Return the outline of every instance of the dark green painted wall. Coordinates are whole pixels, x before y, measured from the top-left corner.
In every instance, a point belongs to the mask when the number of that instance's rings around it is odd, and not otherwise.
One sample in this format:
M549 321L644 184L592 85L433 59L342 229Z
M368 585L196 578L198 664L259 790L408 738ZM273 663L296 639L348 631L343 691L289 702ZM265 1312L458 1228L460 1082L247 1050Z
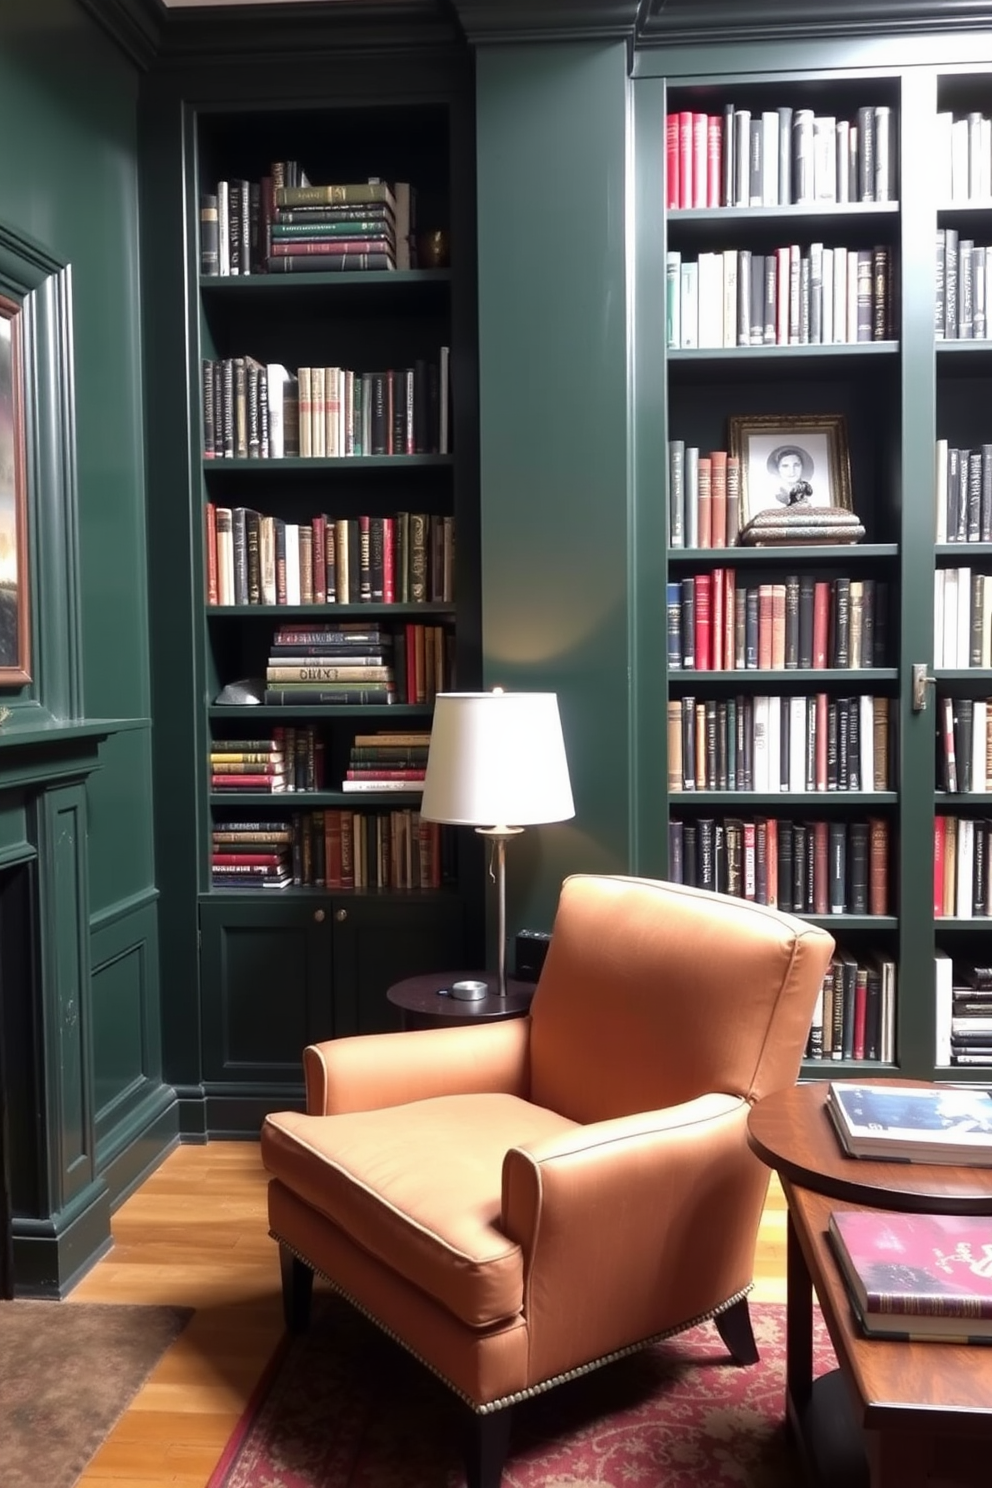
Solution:
M0 138L0 222L37 241L72 268L80 602L85 713L90 716L147 719L150 713L147 604L136 146L137 73L74 0L4 0L0 7ZM123 940L141 946L140 975L121 963L113 976L94 978L94 1089L99 1127L115 1149L147 1126L149 1103L161 1107L156 923L154 910L150 731L146 725L117 734L101 747L102 766L88 783L88 896L92 927L137 916L133 932Z
M627 278L625 268L625 176L628 82L624 44L570 42L537 46L495 46L479 49L477 73L484 685L558 692L576 807L573 823L528 830L507 852L507 925L511 939L517 927L548 928L563 875L575 871L629 871L629 793L628 484Z

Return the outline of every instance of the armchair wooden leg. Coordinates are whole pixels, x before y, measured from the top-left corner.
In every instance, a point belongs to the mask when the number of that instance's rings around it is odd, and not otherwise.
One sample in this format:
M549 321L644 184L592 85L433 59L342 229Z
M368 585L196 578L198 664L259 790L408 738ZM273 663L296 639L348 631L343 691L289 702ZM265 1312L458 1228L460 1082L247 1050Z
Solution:
M306 1331L309 1325L314 1273L307 1265L296 1257L283 1243L279 1246L284 1318L287 1329L292 1333L301 1333Z
M741 1365L750 1365L758 1362L759 1356L751 1323L747 1299L743 1298L715 1317L714 1321L721 1338L735 1361Z
M509 1444L512 1413L512 1406L483 1416L473 1412L468 1425L466 1455L466 1488L500 1488L503 1468Z

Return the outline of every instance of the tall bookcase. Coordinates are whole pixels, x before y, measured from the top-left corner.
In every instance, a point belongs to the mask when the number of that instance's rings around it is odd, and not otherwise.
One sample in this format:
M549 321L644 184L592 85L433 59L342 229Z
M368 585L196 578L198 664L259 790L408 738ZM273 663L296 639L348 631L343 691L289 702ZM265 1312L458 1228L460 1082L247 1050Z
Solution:
M752 824L765 842L769 818L783 831L819 822L828 879L817 869L819 903L784 903L824 924L855 963L895 968L890 1037L857 1059L852 1041L827 1059L807 1057L806 1072L988 1079L988 1068L938 1062L934 953L942 949L960 963L987 961L989 919L936 915L934 896L934 817L947 812L982 819L989 796L942 794L935 751L939 696L982 698L990 685L987 669L933 670L935 570L957 566L992 572L988 542L935 544L935 439L969 449L986 443L991 341L935 340L935 239L938 227L957 227L961 237L986 242L991 203L938 200L933 148L938 112L991 112L992 77L951 63L942 68L915 42L894 50L884 67L865 68L856 42L801 47L784 42L774 48L774 73L766 49L702 47L639 55L635 84L636 316L637 642L641 732L657 768L638 782L643 821L652 823L652 871L677 873L678 822L709 850L724 851L726 822ZM784 431L776 443L803 442L790 432L796 417L842 417L849 443L852 503L866 533L856 546L692 547L673 525L672 445L733 453L732 419L753 430L767 416ZM728 104L757 117L783 109L856 123L865 105L885 109L894 144L887 200L782 202L748 205L673 205L666 197L666 127L672 115L703 115L722 121ZM870 339L812 343L805 328L767 344L673 345L665 275L673 254L696 264L705 253L769 255L796 244L803 259L813 244L883 252L891 271L889 318ZM830 657L809 669L790 661L760 668L722 657L718 669L685 669L677 635L669 658L666 602L685 597L684 581L700 577L704 596L731 569L738 591L775 585L791 602L801 586L825 585L833 606L838 578L887 596L883 643L855 669ZM750 720L758 697L796 724L795 698L811 697L806 734L848 697L878 698L889 719L887 772L848 791L830 761L829 790L815 773L801 781L773 761L764 789L728 787L717 743L729 703ZM863 823L885 840L884 892L872 907L851 893L851 826ZM696 703L704 765L693 787L668 751L684 712L696 718ZM829 903L830 848L839 833L847 842L847 872L840 904ZM751 473L753 486L770 450L752 435ZM713 759L705 776L707 727Z
M430 888L418 885L417 791L345 794L342 786L356 734L429 731L435 686L477 686L479 658L474 216L471 118L462 92L428 77L396 87L356 66L356 75L327 97L305 87L291 94L269 78L253 97L241 79L237 97L183 107L182 179L187 317L182 369L188 434L187 519L159 527L174 580L188 587L190 626L159 589L159 654L188 655L189 714L164 717L157 764L164 790L191 792L193 827L161 817L162 888L196 893L196 996L166 1017L177 1084L192 1131L251 1133L266 1110L301 1100L301 1048L312 1040L395 1027L384 992L403 975L474 963L482 937L469 845L442 828L438 879ZM359 374L439 365L443 349L450 362L447 449L417 440L416 451L261 457L258 451L210 455L205 445L204 364L252 357L263 366L347 368ZM415 229L442 232L451 258L439 266L333 272L202 274L199 202L223 181L258 183L285 160L298 162L311 183L409 182L415 202ZM398 572L392 600L350 594L348 600L260 603L255 592L219 604L211 588L210 509L252 511L307 528L316 514L352 524L420 512L454 527L453 574L445 595L401 599ZM226 684L265 676L276 628L334 632L354 622L393 633L399 661L405 658L408 626L438 627L446 668L420 699L364 704L218 702ZM323 780L282 793L219 793L211 779L210 746L219 740L267 739L284 730L309 731L323 757ZM211 871L213 832L238 821L291 824L294 883L284 888L218 886ZM341 814L345 834L364 819L365 882L356 887L334 881L322 850ZM150 143L169 153L165 122ZM172 974L189 950L184 927ZM412 855L400 846L413 821ZM398 813L406 813L402 840L394 832Z

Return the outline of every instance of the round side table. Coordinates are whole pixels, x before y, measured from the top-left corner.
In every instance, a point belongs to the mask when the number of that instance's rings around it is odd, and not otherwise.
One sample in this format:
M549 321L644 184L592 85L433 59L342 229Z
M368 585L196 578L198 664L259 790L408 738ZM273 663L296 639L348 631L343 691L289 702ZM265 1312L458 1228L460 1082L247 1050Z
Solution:
M508 979L506 996L502 997L496 992L497 978L495 973L459 970L431 973L407 978L389 987L386 994L389 1002L399 1010L402 1029L408 1030L447 1026L466 1026L480 1022L494 1022L527 1015L537 984ZM467 979L484 980L490 989L486 997L473 1001L463 1001L442 993L454 982Z

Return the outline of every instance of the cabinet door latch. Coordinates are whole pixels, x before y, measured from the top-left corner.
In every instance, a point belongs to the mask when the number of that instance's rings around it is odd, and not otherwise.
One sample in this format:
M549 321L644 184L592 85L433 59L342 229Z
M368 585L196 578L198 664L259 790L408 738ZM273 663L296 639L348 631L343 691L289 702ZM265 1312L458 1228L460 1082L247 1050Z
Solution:
M928 684L935 685L935 678L927 674L927 665L923 664L912 664L912 708L914 712L924 712L927 706L927 694L926 689Z

